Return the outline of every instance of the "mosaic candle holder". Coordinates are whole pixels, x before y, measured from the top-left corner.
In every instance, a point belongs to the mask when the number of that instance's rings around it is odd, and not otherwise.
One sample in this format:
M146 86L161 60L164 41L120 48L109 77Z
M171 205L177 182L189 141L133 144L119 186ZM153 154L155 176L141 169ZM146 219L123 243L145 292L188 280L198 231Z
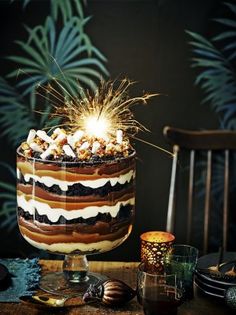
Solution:
M168 251L172 244L175 238L171 233L160 231L151 231L143 233L140 237L141 243L141 260L145 265L146 268L150 271L158 272L162 272L164 268L163 265L163 259L165 255Z

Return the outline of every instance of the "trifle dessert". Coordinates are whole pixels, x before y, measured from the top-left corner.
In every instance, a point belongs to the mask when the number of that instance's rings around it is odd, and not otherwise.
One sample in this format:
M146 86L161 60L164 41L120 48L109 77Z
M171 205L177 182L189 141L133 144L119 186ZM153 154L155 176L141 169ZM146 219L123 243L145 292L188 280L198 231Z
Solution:
M102 82L98 89L92 92L81 90L79 96L73 96L58 82L58 86L63 89L62 95L50 85L49 90L45 88L50 95L53 108L52 119L49 123L52 129L30 130L26 139L17 150L17 183L18 225L25 240L35 247L54 253L66 255L62 266L63 272L49 273L43 276L40 282L40 288L50 293L77 294L90 284L101 280L101 276L88 271L88 264L86 255L110 251L124 242L131 232L133 224L135 207L135 175L136 153L129 140L136 137L138 130L146 130L134 117L130 107L141 102L145 103L152 95L130 98L127 92L132 82L125 79L118 82Z
M99 133L95 122L91 125L96 128L94 133L79 129L54 128L53 132L47 132L43 130L30 130L27 139L20 146L17 151L17 188L18 222L21 234L29 243L38 248L61 254L90 254L108 251L120 245L128 236L132 229L135 201L135 152L123 131L119 129L112 135Z

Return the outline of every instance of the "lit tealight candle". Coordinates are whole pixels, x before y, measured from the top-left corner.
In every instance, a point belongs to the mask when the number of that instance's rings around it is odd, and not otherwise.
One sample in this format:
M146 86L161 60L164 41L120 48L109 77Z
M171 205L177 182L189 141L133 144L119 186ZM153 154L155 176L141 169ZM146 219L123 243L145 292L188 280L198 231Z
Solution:
M140 236L141 242L141 261L145 263L147 267L151 269L151 270L160 271L160 273L163 269L163 259L173 242L175 238L171 233L160 231L150 231L145 233L144 233Z

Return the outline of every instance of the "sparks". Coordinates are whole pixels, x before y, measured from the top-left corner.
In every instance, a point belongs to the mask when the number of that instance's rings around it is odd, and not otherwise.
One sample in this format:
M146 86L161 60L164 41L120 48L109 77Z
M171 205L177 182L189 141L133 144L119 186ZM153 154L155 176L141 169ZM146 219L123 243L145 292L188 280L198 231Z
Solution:
M83 99L71 98L64 103L64 106L57 107L54 115L64 118L64 125L69 127L73 131L78 130L82 130L87 134L91 136L106 138L115 138L116 136L117 130L121 130L125 133L127 137L134 135L141 130L147 130L142 124L135 120L132 112L131 107L140 102L146 104L148 99L158 94L145 94L144 96L129 98L128 93L128 88L134 83L124 78L119 84L117 81L113 82L102 82L100 87L93 93L85 91Z
M129 142L129 138L135 139L154 147L174 157L173 153L166 150L156 145L135 136L140 131L150 131L138 121L135 119L131 107L139 103L146 104L149 99L160 94L146 94L142 96L131 98L128 95L128 89L134 82L124 79L119 82L117 80L113 82L111 81L106 82L102 81L100 86L95 92L91 93L80 88L80 95L84 95L81 98L75 97L62 85L56 77L51 76L50 79L58 86L59 90L53 87L51 83L44 85L39 82L37 85L36 94L44 98L51 103L56 111L50 116L55 116L62 119L62 123L45 129L54 129L58 127L62 127L72 133L75 133L75 137L68 136L70 146L74 146L74 142L78 141L85 134L95 138L93 143L97 144L97 138L102 138L109 141L109 138L116 139L117 143L121 144L125 139ZM69 84L55 59L53 59L65 81ZM29 74L19 68L19 73L23 73L27 75ZM48 113L34 110L35 112L48 115ZM92 151L96 152L98 148L95 144ZM47 92L45 96L43 92Z
M104 138L108 136L109 126L110 125L108 120L105 118L98 118L94 116L92 116L85 119L84 123L85 131L87 134L92 136Z

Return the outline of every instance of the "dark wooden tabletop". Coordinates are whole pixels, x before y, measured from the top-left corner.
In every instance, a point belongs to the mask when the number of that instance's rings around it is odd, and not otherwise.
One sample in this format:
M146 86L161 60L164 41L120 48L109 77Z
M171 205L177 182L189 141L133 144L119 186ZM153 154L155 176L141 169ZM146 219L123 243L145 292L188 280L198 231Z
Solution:
M72 306L60 309L39 309L32 306L20 303L1 303L0 308L0 314L3 315L12 315L10 314L19 315L43 315L49 314L80 315L87 314L106 315L110 314L129 315L139 315L143 314L142 309L136 300L136 298L125 306L119 309L113 309L98 305L94 306L88 305L76 306ZM216 299L204 296L195 287L195 298L192 300L181 305L178 310L178 315L230 315L235 313L224 304ZM104 274L110 277L122 280L134 288L136 287L136 272L138 263L131 262L90 262L90 270L96 272ZM61 269L62 261L43 260L39 262L42 266L42 272L43 274L49 271L57 271Z

